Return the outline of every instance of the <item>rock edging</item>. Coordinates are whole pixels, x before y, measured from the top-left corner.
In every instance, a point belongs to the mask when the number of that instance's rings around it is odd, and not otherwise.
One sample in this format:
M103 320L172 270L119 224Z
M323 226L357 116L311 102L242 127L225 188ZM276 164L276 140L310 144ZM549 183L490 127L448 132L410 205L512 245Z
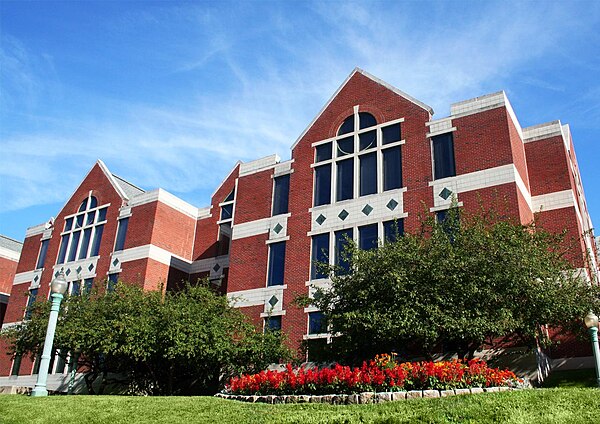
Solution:
M280 404L299 403L323 403L335 405L364 404L383 403L393 401L407 400L419 398L438 398L471 394L511 391L516 390L520 390L520 388L505 387L489 387L487 388L475 387L473 388L438 390L418 390L391 392L366 392L355 394L304 395L238 395L221 393L217 393L215 397L231 400L254 403Z

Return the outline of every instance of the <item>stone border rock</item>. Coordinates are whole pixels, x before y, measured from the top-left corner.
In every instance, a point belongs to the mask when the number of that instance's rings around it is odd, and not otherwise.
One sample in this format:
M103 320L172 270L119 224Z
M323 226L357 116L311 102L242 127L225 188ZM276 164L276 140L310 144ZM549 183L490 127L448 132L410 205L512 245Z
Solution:
M335 405L366 404L380 403L419 398L437 398L461 395L519 390L521 388L503 387L491 387L487 388L475 387L474 388L442 390L417 390L393 392L365 392L357 394L301 395L237 395L217 393L215 397L231 400L254 403L280 404L303 403L323 403Z

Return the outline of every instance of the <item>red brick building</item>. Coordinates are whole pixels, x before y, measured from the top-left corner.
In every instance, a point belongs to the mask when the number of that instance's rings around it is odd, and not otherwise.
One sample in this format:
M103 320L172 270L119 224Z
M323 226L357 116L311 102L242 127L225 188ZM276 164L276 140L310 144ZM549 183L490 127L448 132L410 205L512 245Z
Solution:
M112 174L101 161L94 166L53 221L27 230L4 326L24 320L28 301L48 298L49 282L63 268L72 292L87 290L92 283L109 286L118 279L150 289L175 288L181 281L207 277L258 325L279 328L297 345L302 339L327 338L320 325L320 313L313 308L301 308L293 304L295 297L329 282L312 264L317 260L337 261L346 235L365 248L396 233L418 229L418 214L425 207L442 218L454 197L466 211L478 208L481 200L489 204L500 198L508 214L525 224L531 222L535 212L546 227L560 231L566 229L581 247L572 251L572 265L597 282L597 254L569 127L557 121L522 129L504 91L453 104L448 117L434 120L432 108L363 71L356 68L291 147L291 160L282 161L275 155L245 163L238 163L216 190L208 207L197 208L161 189L145 191ZM0 375L31 374L35 366L25 357L17 364L4 355L0 359ZM52 372L61 373L63 369L56 365Z
M22 243L2 235L0 235L0 326L2 325L8 304L17 267L22 247Z

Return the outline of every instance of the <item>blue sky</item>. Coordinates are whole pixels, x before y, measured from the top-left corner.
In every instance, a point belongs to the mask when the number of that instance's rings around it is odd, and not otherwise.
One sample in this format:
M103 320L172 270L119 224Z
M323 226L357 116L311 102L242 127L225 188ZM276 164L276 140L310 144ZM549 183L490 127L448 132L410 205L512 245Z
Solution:
M436 119L448 115L451 103L505 89L523 127L558 119L570 123L592 220L600 226L600 143L600 2L585 1L501 2L484 1L306 2L244 1L232 2L128 2L106 1L34 2L1 0L0 9L0 233L22 240L27 227L43 222L55 215L99 157L115 173L146 189L161 187L197 206L207 206L212 192L238 159L248 161L274 153L289 159L289 148L356 65L434 107Z

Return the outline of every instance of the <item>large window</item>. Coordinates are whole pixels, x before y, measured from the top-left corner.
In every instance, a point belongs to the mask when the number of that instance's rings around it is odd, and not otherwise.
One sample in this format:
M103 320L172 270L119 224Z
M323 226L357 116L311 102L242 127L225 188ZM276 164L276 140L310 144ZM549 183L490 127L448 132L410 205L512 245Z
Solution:
M233 214L235 195L235 188L229 194L223 201L220 205L221 207L221 211L220 220L228 220L233 218Z
M440 179L457 175L456 174L453 140L452 132L432 137L433 156L434 164L434 179Z
M98 207L96 198L93 196L89 196L81 204L77 213L65 218L65 223L64 230L61 234L61 244L57 264L60 264L90 257L97 256L99 252L104 226L106 222L107 206Z
M268 272L267 285L270 286L279 285L283 285L284 281L285 255L286 242L279 242L277 243L273 243L269 245L269 259Z
M329 264L329 233L313 236L312 241L311 273L311 279L327 278L328 274L319 264Z
M289 174L274 178L273 210L272 215L276 215L288 213L289 191L290 175Z
M324 316L322 312L310 312L309 315L309 323L308 334L313 335L318 334L322 334L327 332L327 328L326 328Z
M378 247L378 224L372 224L364 226L358 228L359 232L359 248L363 250L369 250Z
M270 331L279 331L281 330L282 322L281 316L273 316L265 318L265 323L264 328L265 332Z
M374 116L365 112L359 112L348 117L339 128L336 139L327 140L315 146L314 187L314 206L322 205L354 198L356 196L364 196L402 187L402 183L401 128L401 119L383 124L378 124ZM380 183L378 176L381 172L383 178Z
M125 241L128 225L129 218L124 218L118 221L118 227L116 240L114 252L120 251L124 249Z
M219 236L217 246L217 256L226 255L229 253L230 246L231 242L232 231L231 222L227 222L219 225Z
M36 268L36 269L40 269L44 267L45 262L49 243L50 239L46 239L41 242L41 245L37 263Z
M404 219L397 219L394 220L383 222L384 238L384 242L395 242L400 235L401 237L404 233Z
M36 300L38 293L39 288L34 288L36 289L30 289L27 303L25 313L24 319L27 320L31 318L32 313L33 305Z
M344 229L346 230L335 231L335 262L337 275L345 275L349 273L351 264L349 252L347 250L348 245L352 241L353 237L353 229Z

